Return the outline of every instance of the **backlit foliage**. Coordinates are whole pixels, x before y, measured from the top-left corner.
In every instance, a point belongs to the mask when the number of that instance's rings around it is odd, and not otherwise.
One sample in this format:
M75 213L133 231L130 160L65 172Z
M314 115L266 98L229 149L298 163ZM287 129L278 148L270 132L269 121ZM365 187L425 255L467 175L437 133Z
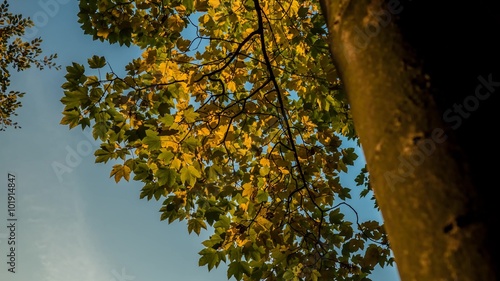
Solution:
M126 74L119 76L103 57L94 56L88 60L88 69L78 62L68 66L62 102L65 106L61 123L70 127L92 128L94 137L103 143L95 153L97 163L115 162L109 175L117 181L134 179L143 183L141 198L162 200L161 219L167 221L186 220L188 232L214 231L200 252L199 264L212 269L222 261L228 264L228 278L248 280L366 280L376 264L383 266L392 261L382 226L376 221L345 220L341 209L356 214L344 200L350 198L351 189L341 185L340 178L357 159L354 147L341 146L341 138L356 139L347 102L327 47L325 23L316 1L282 0L278 1L160 0L81 0L79 18L83 31L96 39L129 46L136 45L143 49L143 55L126 65ZM362 173L356 180L359 185L369 185Z

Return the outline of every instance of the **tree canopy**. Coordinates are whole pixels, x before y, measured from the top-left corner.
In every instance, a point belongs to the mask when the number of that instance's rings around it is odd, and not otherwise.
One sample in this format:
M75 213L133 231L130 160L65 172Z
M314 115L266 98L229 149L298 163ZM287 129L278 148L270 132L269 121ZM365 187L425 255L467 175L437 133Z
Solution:
M143 55L128 62L122 75L98 55L89 58L86 65L76 62L68 66L62 102L65 106L61 123L71 128L91 129L94 137L102 142L95 153L97 163L114 163L109 175L117 182L131 179L143 183L140 198L162 200L161 219L170 222L186 219L189 233L201 234L202 229L214 231L200 252L199 264L211 270L222 262L228 263L228 278L250 280L367 280L376 265L384 266L393 262L383 225L376 221L358 221L356 211L347 202L353 191L341 182L357 158L354 147L343 144L343 140L357 141L347 100L328 47L326 23L317 1L284 0L280 1L158 0L80 0L79 22L84 32L97 40L128 46L134 45L143 49ZM362 169L356 179L361 197L370 194L367 169ZM356 216L354 220L345 219L345 210Z
M12 14L9 10L8 0L4 0L0 7L0 132L11 126L19 129L19 125L10 118L17 115L16 110L22 105L19 99L25 94L21 92L9 90L11 73L12 70L18 71L22 71L34 66L41 70L46 67L53 68L59 68L54 61L57 57L57 53L41 58L42 52L41 46L42 40L40 37L32 39L31 41L26 41L22 38L27 28L33 27L34 23L30 18L26 18L19 14Z

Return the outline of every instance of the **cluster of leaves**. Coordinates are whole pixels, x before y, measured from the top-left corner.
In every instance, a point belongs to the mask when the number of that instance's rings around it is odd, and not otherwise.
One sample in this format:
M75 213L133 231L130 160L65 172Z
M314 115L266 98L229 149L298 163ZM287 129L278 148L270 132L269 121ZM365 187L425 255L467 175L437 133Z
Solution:
M357 158L353 147L342 146L341 137L356 140L347 102L327 47L325 24L316 1L200 0L81 0L79 17L84 31L96 39L124 45L136 45L144 49L143 55L126 64L126 74L119 76L112 68L104 75L100 71L107 66L105 58L94 56L88 60L89 71L78 62L68 66L62 101L65 107L61 124L71 127L92 128L93 136L102 142L95 154L97 163L115 162L110 175L116 181L132 179L143 182L140 198L162 200L161 221L186 220L189 233L210 228L214 232L203 244L199 264L211 270L223 261L228 264L228 278L250 280L366 280L374 267L392 262L383 227L376 221L359 222L345 219L340 207L351 207L343 200L350 199L350 189L341 185L340 180Z
M19 100L25 93L17 91L8 91L10 84L10 70L21 71L25 70L33 66L41 70L47 67L52 67L59 68L54 61L57 57L56 53L39 60L39 56L43 53L40 47L42 41L41 38L36 38L30 41L23 41L22 37L25 33L25 29L33 26L33 21L18 14L13 14L9 12L9 5L7 0L0 5L0 131L5 130L9 125L19 129L18 123L11 120L11 116L16 116L16 110L22 106Z

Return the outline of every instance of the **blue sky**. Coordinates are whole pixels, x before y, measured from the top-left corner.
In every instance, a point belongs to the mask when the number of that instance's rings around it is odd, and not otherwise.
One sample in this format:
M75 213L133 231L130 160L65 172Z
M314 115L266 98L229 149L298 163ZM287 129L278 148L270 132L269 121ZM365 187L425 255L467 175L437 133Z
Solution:
M42 47L46 54L57 53L59 57L57 63L63 66L61 71L32 69L19 73L13 73L12 88L27 93L22 100L23 105L16 119L23 129L8 128L6 132L0 132L0 182L0 225L5 225L0 228L0 281L30 280L49 281L125 281L140 280L151 281L170 280L199 281L227 281L226 268L224 264L210 272L204 267L198 267L198 253L202 248L201 242L210 236L208 232L202 232L200 236L188 235L185 222L169 224L159 220L160 202L139 199L141 184L137 182L121 182L117 184L109 176L112 164L95 164L93 154L98 145L90 139L90 132L82 132L79 128L72 130L59 124L63 107L59 100L62 96L61 84L65 81L65 66L75 62L83 63L94 54L104 56L116 70L141 53L138 49L114 46L96 41L82 33L77 22L77 1L61 0L10 0L11 11L32 17L37 25L26 37L41 36L44 41ZM16 274L8 273L7 256L9 246L7 236L7 173L15 173L17 182L16 195ZM358 210L362 219L380 219L380 215L372 210L372 201L363 200L352 203ZM377 269L372 280L399 281L395 268ZM53 168L63 166L67 168L63 173ZM362 159L357 164L363 165Z

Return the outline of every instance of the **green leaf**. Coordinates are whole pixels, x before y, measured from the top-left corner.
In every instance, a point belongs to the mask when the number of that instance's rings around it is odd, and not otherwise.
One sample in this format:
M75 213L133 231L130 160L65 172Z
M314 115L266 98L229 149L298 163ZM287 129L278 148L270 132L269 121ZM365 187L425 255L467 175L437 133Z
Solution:
M183 166L181 169L181 181L183 184L186 183L190 185L190 186L194 186L198 177L199 179L201 176L200 172L193 166Z
M378 262L379 264L379 257L380 255L379 248L378 246L374 244L370 244L367 249L363 258L363 263L371 268L373 268Z
M222 171L221 171L219 166L215 165L213 165L211 166L206 168L206 172L209 180L217 180L219 174L222 174Z
M236 280L241 280L243 276L243 274L249 276L250 276L251 272L250 266L249 266L248 262L242 261L234 261L229 264L229 267L227 273L228 279L230 279L233 275Z
M332 210L329 214L329 222L334 225L338 225L343 222L342 221L344 217L344 214L340 213L340 208L336 208L338 209Z
M205 213L205 218L206 218L209 225L214 225L212 224L216 221L220 221L220 218L223 213L224 213L220 208L216 207L210 207Z
M348 165L354 165L354 161L358 158L357 154L354 152L354 148L350 147L351 148L342 149L343 159L342 157L342 162Z
M90 100L92 103L96 103L97 102L101 99L104 94L103 90L100 88L99 88L95 87L97 88L92 88L90 91Z
M259 190L256 197L256 202L258 203L267 202L269 199L269 195L266 191L262 190Z
M93 127L93 135L94 139L98 139L98 137L101 141L105 141L107 137L107 133L109 129L109 126L107 122L101 121L103 122L96 122L94 126Z
M180 177L182 185L183 184L187 183L186 182L190 184L191 180L191 175L188 168L185 166L183 166L180 171L181 173Z
M140 196L141 199L145 197L147 197L148 200L151 200L155 193L159 190L157 187L156 183L150 183L148 184L147 184L142 188Z
M366 196L370 191L371 190L367 188L365 189L360 192L360 196L361 198L366 197Z
M196 178L201 178L201 173L193 166L188 166L188 171L189 169L190 174Z
M194 5L195 1L193 0L183 0L182 2L183 4L186 8L186 12L188 13L192 13L194 10Z
M196 148L200 146L200 144L199 140L193 137L188 137L183 143L183 147L187 148L189 151L193 151L194 152Z
M185 110L183 114L184 118L187 123L191 123L195 122L199 115L197 112L195 112L193 107L191 106Z
M215 235L215 234L209 237L211 238L208 240L203 241L202 244L208 248L212 248L217 250L222 244L223 241L224 243L224 239L222 239L219 235Z
M165 125L167 127L171 127L174 122L174 118L173 116L169 114L164 114L166 115L160 118L159 117L159 121Z
M201 228L206 229L207 229L207 227L204 221L200 219L196 218L195 218L188 220L188 230L189 234L193 231L198 235L200 234Z
M138 164L134 170L134 173L135 175L133 179L136 180L143 180L147 178L148 178L150 170L149 166L145 163L140 163L139 166Z
M299 17L304 18L307 16L309 9L309 7L305 6L303 6L299 8L298 13L297 13Z
M158 159L163 160L167 163L171 161L173 159L174 155L171 151L164 151L158 155Z
M95 162L98 163L107 163L107 162L111 157L112 159L113 153L104 149L97 149L94 154L96 157Z
M74 90L70 91L66 91L64 92L65 96L60 100L65 106L67 108L76 108L86 103L89 99L88 94L87 96L88 91L88 87L79 87Z
M85 69L83 65L73 62L71 66L67 66L66 69L68 73L64 76L69 80L79 80L83 75L85 71Z
M198 265L200 266L208 265L208 271L212 270L214 266L216 267L219 265L220 261L220 256L219 256L217 251L211 248L206 248L199 252L199 255L201 255Z
M295 277L294 273L290 270L287 270L283 275L284 280L293 280L294 276Z
M60 124L65 125L69 125L69 127L70 129L78 125L81 117L80 112L76 110L69 110L63 112L64 117L61 119Z
M343 172L346 173L347 173L348 169L347 171L347 166L345 164L342 160L340 160L337 162L338 166L338 170Z
M146 130L146 136L142 141L142 143L147 145L149 150L157 150L161 148L161 140L156 131L148 130Z
M167 168L159 168L156 173L155 175L158 179L158 185L162 186L165 185L169 187L171 187L175 185L176 181L177 173L175 170Z
M347 240L350 239L353 235L353 230L350 222L345 222L341 224L340 231L339 235L344 236L346 241Z
M151 74L147 73L145 74L144 74L140 76L140 80L142 81L144 85L148 86L151 85L154 78Z
M95 69L104 67L106 65L106 61L104 57L99 57L101 56L94 55L92 58L88 59L88 63L90 68Z

